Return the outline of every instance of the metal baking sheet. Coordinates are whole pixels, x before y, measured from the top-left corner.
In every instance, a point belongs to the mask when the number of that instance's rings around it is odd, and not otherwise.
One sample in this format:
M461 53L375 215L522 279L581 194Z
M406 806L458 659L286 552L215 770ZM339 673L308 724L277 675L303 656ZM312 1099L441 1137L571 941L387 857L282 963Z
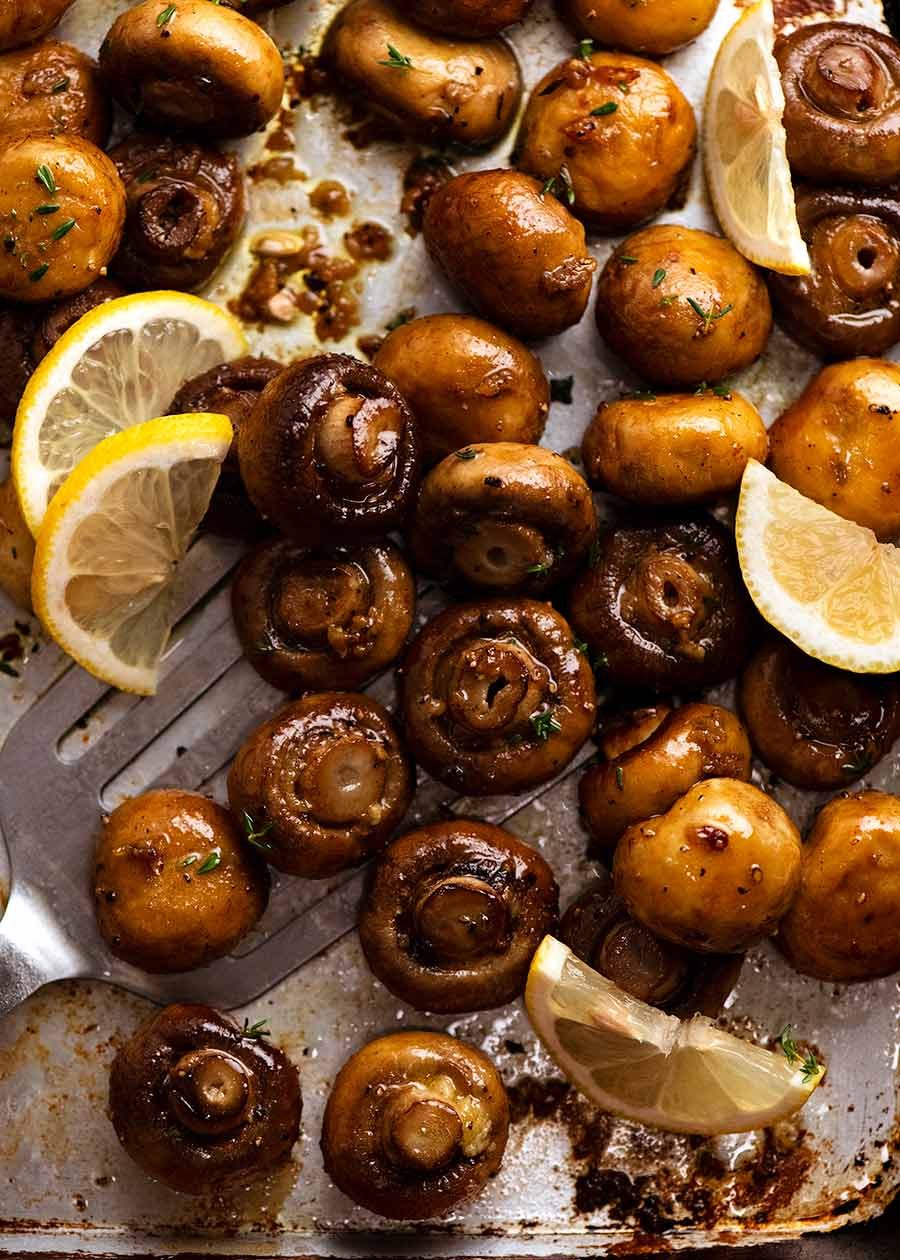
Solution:
M204 1253L252 1255L599 1255L781 1240L877 1215L900 1187L900 995L897 977L857 986L833 986L794 975L767 944L752 953L723 1017L727 1027L764 1040L790 1020L829 1062L827 1081L796 1120L764 1133L717 1139L671 1137L602 1114L571 1092L537 1045L520 1006L448 1021L426 1018L404 1006L371 979L352 933L240 1015L268 1019L274 1038L301 1067L305 1099L303 1134L289 1166L269 1181L233 1195L194 1201L149 1182L121 1152L105 1111L106 1074L115 1049L148 1011L145 1002L100 984L66 982L39 993L0 1024L0 1253L16 1255L64 1250L84 1254ZM512 1094L514 1122L502 1172L471 1207L439 1224L396 1228L354 1207L325 1178L317 1145L322 1109L335 1070L352 1049L385 1030L423 1025L446 1028L484 1048L498 1063ZM264 135L241 145L248 167L288 155L301 179L253 179L249 232L208 295L223 303L239 294L252 267L251 242L262 229L314 227L333 253L344 256L343 235L355 222L376 221L393 234L391 259L361 267L357 280L360 320L340 346L354 352L359 335L376 334L404 307L421 313L458 308L399 213L403 173L414 149L380 139L360 149L350 142L347 109L315 98L301 101L281 122L280 145L293 134L294 151L267 149ZM577 761L555 785L516 800L457 801L437 784L421 782L416 810L422 816L447 808L500 821L544 851L560 880L565 904L589 872L576 805ZM589 313L580 325L538 349L550 376L575 376L572 405L553 405L544 443L572 454L598 401L634 384L603 348ZM764 358L734 382L770 420L800 390L816 362L776 329ZM188 716L107 790L107 807L156 777L228 707L228 676ZM30 634L18 679L0 675L0 738L66 663L53 646ZM526 26L512 35L528 86L573 47L547 0L539 0ZM692 47L665 60L700 114L707 71L716 46L738 11L725 0L712 26ZM314 47L338 5L334 0L299 0L269 19L269 28L286 51ZM125 0L76 0L59 33L92 52ZM317 348L312 322L303 316L287 327L249 332L253 347L286 360ZM262 926L270 931L322 895L322 886L282 880ZM351 195L350 215L326 223L311 210L308 192L324 177L340 180ZM66 755L76 756L128 707L113 696L69 733ZM666 217L696 226L713 226L698 165L685 209ZM819 14L883 24L873 0L836 0ZM803 827L820 800L777 788L775 793ZM900 783L900 751L894 751L866 781L888 789ZM454 163L456 167L502 165L510 143L484 156ZM0 637L23 618L0 598ZM615 242L598 238L591 246L601 264ZM391 681L384 677L372 689L389 702ZM84 835L85 878L94 837ZM53 846L53 835L35 835L32 843ZM208 787L222 797L221 774ZM233 730L235 748L246 732Z

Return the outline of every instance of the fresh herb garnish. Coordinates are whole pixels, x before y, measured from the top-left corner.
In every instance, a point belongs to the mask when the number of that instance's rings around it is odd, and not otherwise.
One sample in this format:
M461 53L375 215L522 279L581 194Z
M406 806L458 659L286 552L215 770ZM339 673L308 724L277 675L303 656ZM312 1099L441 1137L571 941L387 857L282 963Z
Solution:
M674 296L668 295L663 297L660 301L660 308L667 308L673 304L675 300Z
M574 379L571 375L567 377L554 378L550 380L550 398L551 402L557 402L566 405L571 405L572 401Z
M657 289L665 278L667 274L666 270L662 268L658 268L654 273L652 280L652 288Z
M400 69L411 69L413 64L410 58L404 55L392 44L387 44L388 58L378 62L378 64L391 68Z
M586 60L590 57L594 50L594 41L590 39L584 39L578 42L578 56L582 59Z
M168 24L177 11L177 6L174 4L169 4L161 11L157 17L156 22L157 27L161 28Z
M610 115L618 110L618 103L610 101L604 103L590 111L590 116L600 117Z
M455 452L456 458L460 460L467 461L475 459L478 452L474 449L470 447Z
M45 203L37 207L36 213L41 216L45 216L53 214L59 211L60 205L56 203Z
M203 875L213 872L222 862L221 849L217 847L211 850L197 870L197 875Z
M573 639L574 646L578 652L587 657L589 656L589 646L586 640L580 639Z
M616 261L625 265L631 265L635 264L639 261L637 257L632 255L618 255Z
M857 776L865 773L872 766L872 755L868 750L864 750L857 755L853 761L843 764L841 767L842 772L851 775Z
M36 170L36 179L46 190L51 196L57 194L58 188L53 173L47 164L41 163Z
M41 264L30 273L29 280L32 283L37 283L47 274L50 264L46 262Z
M196 863L199 859L199 854L195 853L190 853L185 858L180 861L179 866L184 867L188 867Z
M14 668L8 661L0 660L0 673L15 678L21 677L19 671Z
M245 1016L241 1032L244 1037L259 1039L270 1034L270 1030L268 1027L268 1019L262 1019L257 1021L251 1025Z
M808 1050L802 1056L791 1031L792 1025L787 1023L775 1042L779 1044L789 1064L799 1063L803 1076L804 1083L809 1083L818 1073L821 1066L814 1053Z
M733 304L728 304L724 307L716 311L711 308L708 312L703 310L699 303L692 297L685 299L697 315L704 321L703 328L704 333L708 331L714 321L719 320L730 312L733 308Z
M540 740L547 741L551 733L561 731L561 725L549 710L539 713L532 714L529 719L535 734Z
M64 76L53 85L51 89L51 94L56 95L61 93L68 89L70 85L70 79L68 76Z
M574 204L575 194L571 176L567 166L562 165L557 175L549 178L545 181L541 189L540 195L542 199L546 193L550 192L560 200L565 200L569 206Z
M624 396L630 400L656 401L657 395L651 390L644 389L642 390L634 390Z
M554 561L551 559L527 567L526 572L533 575L542 575L550 571Z
M263 851L271 851L272 847L271 843L264 841L263 837L269 833L275 824L273 819L263 826L258 827L250 813L244 809L241 819L247 841L255 847Z
M624 791L624 771L622 766L616 766L615 771L615 778L617 790L620 792Z
M57 227L52 234L52 239L57 240L63 239L76 225L76 219L70 218Z

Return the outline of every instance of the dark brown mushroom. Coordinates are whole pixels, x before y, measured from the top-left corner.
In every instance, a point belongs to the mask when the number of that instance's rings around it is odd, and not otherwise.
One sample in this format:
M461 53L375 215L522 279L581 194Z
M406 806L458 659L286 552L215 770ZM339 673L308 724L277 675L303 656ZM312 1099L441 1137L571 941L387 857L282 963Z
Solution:
M758 650L742 674L739 701L755 750L763 762L780 778L797 787L819 790L842 788L862 777L887 753L900 732L900 692L894 677L850 673L814 660L785 640L771 639Z
M900 176L900 47L891 36L872 27L852 23L826 22L802 26L777 41L775 48L785 99L784 119L789 163L797 175L827 184L845 183L888 184Z
M327 692L305 696L256 729L240 748L228 775L228 793L232 811L242 822L250 840L281 871L310 878L325 878L357 865L384 847L409 807L413 788L412 769L385 708L367 696L349 693Z
M571 597L572 626L602 660L605 673L614 684L659 690L694 690L723 681L738 672L748 655L756 622L753 607L741 579L733 540L729 532L711 516L665 517L646 524L620 524L600 534L593 564L576 580Z
M32 351L35 364L41 361L65 332L87 313L98 306L124 295L124 290L114 281L104 278L96 281L82 292L54 304L38 315L37 326L33 336Z
M313 545L340 544L386 533L403 522L418 484L418 444L414 420L397 388L380 371L345 354L324 354L294 363L268 385L239 431L238 446L241 475L258 512L297 542Z
M404 10L412 21L423 27L448 35L452 35L468 39L482 39L496 35L509 26L522 21L531 5L531 0L492 0L487 4L482 0L405 0Z
M594 675L585 655L576 646L569 625L547 604L525 599L497 599L447 608L426 624L410 648L401 670L401 710L409 744L416 757L434 777L458 790L477 795L520 791L552 778L569 762L591 733L595 711Z
M454 576L474 586L537 595L572 575L587 555L596 533L596 515L590 488L568 460L540 446L511 442L498 442L466 447L449 455L424 477L409 538L416 569L443 579Z
M554 929L558 911L558 889L551 869L539 853L499 827L463 818L425 826L393 841L380 857L359 918L360 942L370 968L389 991L418 1010L451 1013L488 1009L509 1003L522 993L531 959L542 938Z
M4 0L0 13L0 50L13 49L32 42L47 34L59 21L75 0Z
M263 545L244 559L232 586L232 605L236 627L247 657L263 678L285 691L359 687L397 659L411 629L415 600L415 587L411 572L399 550L390 543L375 543L331 551L304 549L284 539Z
M33 338L39 319L39 312L0 301L0 432L3 436L0 440L4 446L9 443L9 433L3 430L11 431L19 403L36 365L33 350Z
M481 1051L442 1032L398 1032L369 1043L347 1061L336 1078L325 1109L321 1142L325 1170L337 1186L358 1205L390 1219L423 1220L442 1216L475 1196L499 1169L507 1141L510 1109L503 1083L495 1067Z
M49 132L79 135L102 147L108 138L111 116L109 101L95 62L79 49L69 44L50 40L0 57L0 135Z
M147 1175L182 1193L201 1194L239 1186L286 1162L299 1135L302 1101L297 1071L282 1051L253 1031L242 1031L230 1019L205 1005L172 1005L152 1015L118 1051L111 1067L109 1091L110 1116L117 1134L127 1153Z

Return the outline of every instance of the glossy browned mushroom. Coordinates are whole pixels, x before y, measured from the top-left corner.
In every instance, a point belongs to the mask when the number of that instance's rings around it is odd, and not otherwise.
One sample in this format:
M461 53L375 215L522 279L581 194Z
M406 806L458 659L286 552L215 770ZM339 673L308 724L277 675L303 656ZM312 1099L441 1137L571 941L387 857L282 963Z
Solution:
M265 387L281 373L283 365L270 358L247 356L215 367L185 383L176 394L169 408L169 413L175 415L204 412L227 415L232 423L235 436L225 460L208 510L202 524L204 528L216 533L255 539L266 532L266 527L247 495L241 475L238 454L238 434Z
M809 249L812 271L805 276L768 275L769 287L779 320L790 335L823 357L842 359L864 354L879 355L900 339L900 195L896 189L870 189L851 186L822 188L806 185L794 190L799 227Z
M793 966L804 974L831 981L857 981L877 978L900 971L900 801L897 796L877 791L865 791L855 795L837 797L826 804L818 814L804 846L799 891L781 924L779 943Z
M31 612L31 579L35 548L34 539L22 515L12 478L0 482L0 589L16 606Z
M592 495L584 479L567 459L542 447L511 442L500 442L465 447L446 457L424 478L409 537L416 570L445 579L454 576L477 587L537 595L573 574L585 558L596 534L596 516Z
M46 42L0 57L0 135L48 132L80 135L100 146L104 145L108 136L111 114L108 98L94 60L73 45L52 41Z
M579 782L580 806L594 843L602 849L612 848L628 826L667 811L693 784L708 777L735 777L749 782L751 771L751 750L746 731L732 712L719 706L702 703L690 703L665 714L657 726L646 732L646 709L635 714L635 742L622 749L625 740L622 726L615 731L616 751L611 754L602 743L604 760L589 767Z
M519 341L483 320L462 314L437 314L410 321L393 330L380 347L372 363L396 384L416 417L424 463L429 466L462 447L473 443L509 441L535 443L541 438L549 409L549 386L539 360Z
M383 534L403 523L418 484L418 443L414 419L397 388L380 371L347 355L326 354L293 363L265 388L256 406L240 427L238 446L241 475L252 500L260 514L298 542L314 545L345 543Z
M691 517L663 517L645 524L623 523L600 533L593 562L576 581L571 594L571 624L602 662L605 673L614 684L667 691L698 689L724 680L738 672L748 655L756 623L754 610L741 580L732 535L710 515Z
M111 1067L109 1091L110 1116L117 1134L127 1153L149 1176L180 1192L192 1194L235 1188L285 1163L299 1135L302 1102L298 1072L282 1051L262 1038L257 1025L245 1032L225 1016L205 1005L172 1005L152 1015L118 1051Z
M696 148L697 132L693 109L671 76L657 63L621 52L596 51L570 58L548 71L532 90L516 141L516 164L543 183L556 180L572 211L595 231L620 232L654 216L684 194Z
M594 676L586 656L576 646L569 625L547 604L525 599L496 599L450 607L427 623L410 648L401 671L401 711L410 748L425 768L436 778L461 791L477 795L520 791L551 778L569 762L591 733L595 710Z
M656 935L629 914L624 901L615 891L611 876L603 869L567 909L560 923L559 937L583 961L635 997L685 1019L699 1013L715 1019L720 1013L725 1000L735 985L743 963L743 955L697 954Z
M359 918L360 941L371 970L389 991L418 1010L451 1013L488 1009L511 1002L523 991L530 961L543 936L554 929L558 911L558 889L551 869L537 851L499 827L463 818L425 826L393 841L380 857Z
M831 185L846 181L870 184L890 184L900 173L900 47L891 36L872 27L852 23L828 22L802 26L776 42L775 50L785 96L784 123L789 161L795 174Z
M0 50L13 49L32 42L47 34L57 24L75 0L5 0L0 10Z
M118 16L100 48L100 66L117 100L144 123L177 134L196 134L205 138L241 137L262 128L281 106L285 79L281 55L271 38L253 21L225 5L210 5L209 0L178 0L177 6L160 6L157 0L143 0Z
M887 753L900 731L900 692L893 677L871 676L847 672L816 661L786 641L772 639L758 650L741 676L740 705L753 745L760 758L778 777L797 787L820 790L844 787L863 776Z
M560 9L578 34L600 44L656 56L666 54L694 40L707 28L716 11L719 0L655 0L651 6L629 0L560 0Z
M508 26L521 22L530 8L531 0L493 0L486 5L483 0L405 0L404 9L413 22L428 29L469 39L483 39L497 34Z
M398 1032L369 1043L347 1061L336 1078L325 1109L321 1142L325 1170L337 1186L358 1205L390 1219L421 1220L442 1216L475 1196L500 1167L508 1136L509 1106L503 1083L492 1063L481 1051L440 1031Z
M244 180L236 157L205 145L152 134L134 134L110 151L126 190L128 207L124 237L113 264L114 274L131 289L174 289L191 292L200 289L211 279L239 235L245 216Z
M10 433L21 397L36 366L33 350L33 339L40 313L13 304L0 301L0 435L4 445L8 445Z
M45 310L38 312L37 322L32 341L33 362L39 363L69 328L90 311L101 305L124 295L124 290L114 281L104 278L96 281L86 289L79 293L55 303Z
M328 692L305 696L256 729L240 748L228 775L228 794L233 814L240 819L252 842L278 870L310 878L325 878L357 865L383 847L402 820L411 799L413 787L412 769L385 708L369 697L350 693Z
M236 627L247 657L263 678L285 691L359 687L398 658L411 628L416 593L411 572L399 550L387 541L331 551L304 549L284 539L262 545L243 560L232 586L232 605Z
M112 953L135 966L156 973L186 971L227 955L255 924L267 905L269 882L266 866L250 847L226 809L198 793L174 789L150 790L119 805L104 821L94 858L93 891L98 927Z

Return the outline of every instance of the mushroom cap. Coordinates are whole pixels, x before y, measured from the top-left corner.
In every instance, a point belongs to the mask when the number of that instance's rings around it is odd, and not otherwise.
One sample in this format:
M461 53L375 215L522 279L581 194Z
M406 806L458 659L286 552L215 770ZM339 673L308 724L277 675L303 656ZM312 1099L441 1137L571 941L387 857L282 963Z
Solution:
M488 5L482 0L405 0L404 9L412 21L418 25L443 34L469 39L482 39L497 35L505 28L523 20L531 5L531 0L492 0Z
M0 51L18 48L41 38L54 28L75 0L6 0L0 12Z
M95 61L73 45L51 40L0 57L0 134L49 133L80 135L102 148L107 139L111 120L109 101Z
M657 56L671 52L691 42L705 30L716 12L719 0L654 0L652 7L636 4L631 0L560 0L559 8L578 36L587 37L599 44Z
M48 308L35 313L40 315L33 335L32 348L34 362L39 363L68 329L86 314L101 304L124 296L124 290L113 280L101 278L79 293L55 303Z

